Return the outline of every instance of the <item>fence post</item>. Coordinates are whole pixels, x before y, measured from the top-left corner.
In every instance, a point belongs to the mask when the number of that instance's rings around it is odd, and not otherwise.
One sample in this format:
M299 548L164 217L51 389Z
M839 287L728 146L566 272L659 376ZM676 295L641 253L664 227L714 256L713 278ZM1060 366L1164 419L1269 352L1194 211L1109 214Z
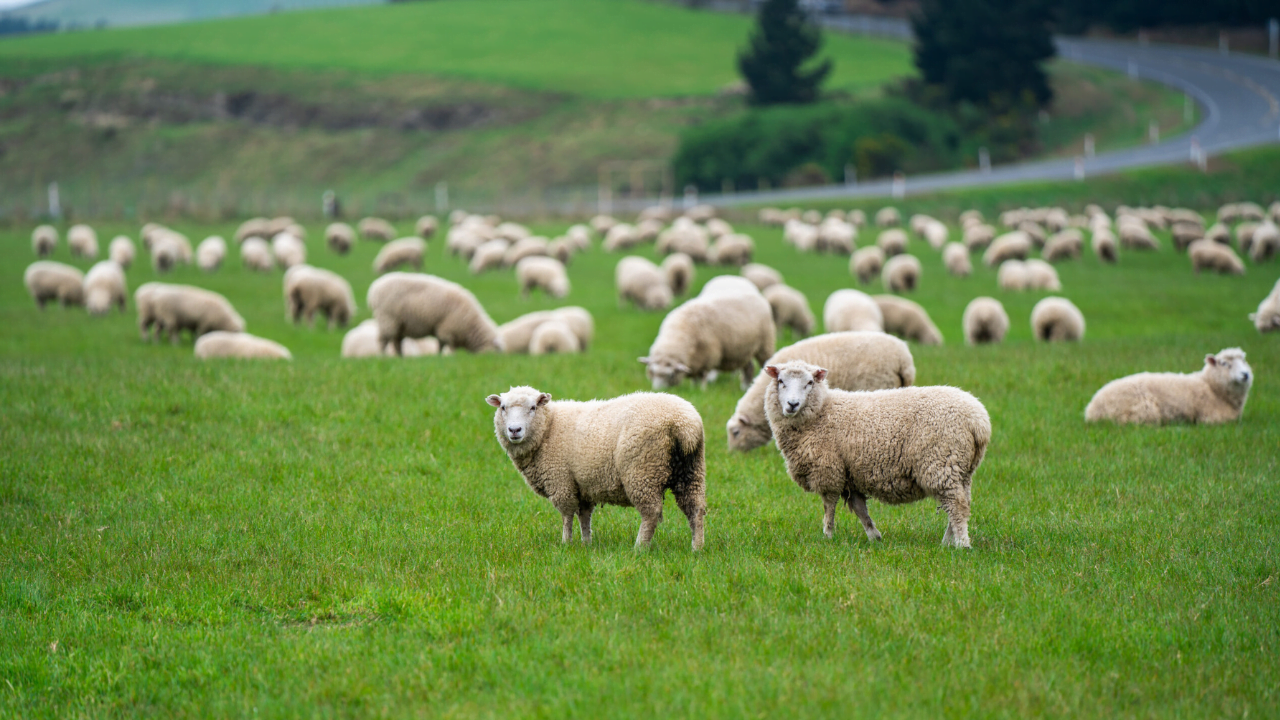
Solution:
M47 189L48 207L48 211L51 218L55 220L60 220L62 216L59 187L57 181L50 182Z
M1085 178L1085 170L1084 159L1080 156L1076 156L1074 163L1074 178L1078 181L1083 181Z
M1095 156L1095 141L1094 137L1091 133L1085 135L1084 142L1084 157L1091 158Z
M437 213L442 213L447 211L449 206L448 187L446 181L438 181L435 187L435 203Z
M979 147L979 168L982 173L989 173L991 169L991 164L989 150L985 147Z
M894 173L892 185L892 197L901 199L905 197L905 175L900 171Z
M698 193L696 186L692 184L688 184L684 187L683 194L683 206L685 210L697 205Z

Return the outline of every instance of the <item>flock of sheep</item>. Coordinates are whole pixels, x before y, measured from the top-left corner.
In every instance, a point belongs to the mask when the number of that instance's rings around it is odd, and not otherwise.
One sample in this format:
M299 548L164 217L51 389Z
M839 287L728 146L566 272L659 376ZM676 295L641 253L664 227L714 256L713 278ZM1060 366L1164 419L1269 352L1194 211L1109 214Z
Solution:
M1280 202L1268 209L1246 203L1224 206L1210 227L1192 210L1118 207L1115 221L1097 205L1076 216L1054 207L1003 212L1000 233L975 210L960 215L961 241L939 220L916 214L905 226L896 208L876 212L877 241L859 249L857 240L869 226L863 213L763 210L759 219L782 228L783 240L800 251L847 254L850 274L865 285L878 276L889 294L872 295L850 288L833 292L823 304L823 334L812 336L817 322L806 296L772 268L751 261L756 244L704 205L677 214L667 207L649 208L632 224L600 215L554 239L535 236L520 224L456 211L450 216L445 246L476 275L504 267L514 272L519 290L561 298L571 293L567 265L597 240L605 252L623 252L653 242L662 264L634 254L620 258L614 274L618 301L645 311L664 311L693 289L698 264L737 266L740 274L717 276L666 314L647 355L639 358L655 391L690 381L705 385L721 373L740 375L744 394L727 423L729 449L747 452L774 440L795 483L824 499L823 531L830 537L841 501L859 518L869 539L880 539L865 499L901 504L931 497L948 516L943 544L969 547L970 483L991 439L991 419L977 398L953 387L916 387L910 343L941 344L944 337L922 306L899 296L919 288L923 265L907 251L913 234L941 253L948 272L961 277L972 273L971 253L980 252L1003 290L1062 290L1054 263L1081 257L1087 230L1093 252L1105 262L1116 262L1120 250L1154 250L1161 247L1151 228L1167 229L1196 271L1244 272L1231 240L1254 262L1266 262L1280 249ZM636 507L643 519L636 544L647 545L662 517L663 496L670 489L690 525L694 550L704 544L705 450L702 418L690 403L668 393L636 393L605 401L557 401L532 387L491 395L497 439L530 487L562 512L564 541L571 540L575 517L589 542L592 508L600 503ZM395 227L377 218L326 227L325 242L336 253L347 254L358 237L382 243L365 303L373 317L346 332L343 357L471 352L569 353L586 351L594 334L594 318L580 306L532 313L498 326L465 286L420 271L428 240L439 231L437 218L424 216L412 236L396 239ZM1253 378L1243 352L1234 347L1209 356L1196 374L1142 374L1119 379L1101 388L1086 408L1086 421L1144 422L1228 422L1240 418ZM244 267L265 272L282 266L286 315L296 323L324 315L329 325L346 326L357 314L351 285L336 273L307 264L306 230L288 218L259 218L244 222L234 235ZM287 348L245 332L245 322L225 296L193 286L151 282L133 293L142 337L193 333L197 357L290 358ZM125 271L135 259L134 243L121 235L88 273L44 259L27 268L25 283L39 307L52 300L100 314L127 306ZM151 223L140 236L158 273L192 261L209 272L224 263L229 244L215 235L193 248L185 235ZM1039 341L1080 341L1086 329L1083 314L1065 297L1046 297L1032 309L1031 325ZM1000 301L984 295L969 303L962 318L966 343L1001 343L1011 323ZM1280 329L1280 281L1251 317L1260 332ZM78 224L67 231L67 245L77 257L97 257L97 237L90 227ZM59 243L56 229L44 225L32 232L33 249L43 258ZM783 326L804 339L778 350L776 337Z

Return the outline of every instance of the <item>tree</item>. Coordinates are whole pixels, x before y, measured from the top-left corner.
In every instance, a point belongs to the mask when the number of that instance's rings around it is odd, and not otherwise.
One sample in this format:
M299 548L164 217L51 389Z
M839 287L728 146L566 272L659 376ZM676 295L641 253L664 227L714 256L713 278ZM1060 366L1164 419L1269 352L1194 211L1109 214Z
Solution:
M808 69L803 68L819 51L822 41L820 29L810 22L795 0L764 0L757 18L757 25L750 38L749 45L738 57L738 69L749 87L748 102L756 106L790 103L809 103L818 99L820 86L833 68L829 58Z
M1050 9L1046 0L922 0L920 12L911 18L915 36L915 64L926 84L940 86L951 102L967 101L983 106L1020 104L1026 102L1042 107L1053 98L1042 64L1056 54L1050 29Z

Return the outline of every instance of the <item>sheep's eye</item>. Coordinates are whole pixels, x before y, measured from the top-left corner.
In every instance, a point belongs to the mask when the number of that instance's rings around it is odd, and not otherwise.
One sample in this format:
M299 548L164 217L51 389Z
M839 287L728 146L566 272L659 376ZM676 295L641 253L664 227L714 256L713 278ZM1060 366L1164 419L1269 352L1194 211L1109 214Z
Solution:
M814 382L812 380L808 382L807 386L813 386Z
M505 405L505 404L501 406L500 409L505 412L507 409Z

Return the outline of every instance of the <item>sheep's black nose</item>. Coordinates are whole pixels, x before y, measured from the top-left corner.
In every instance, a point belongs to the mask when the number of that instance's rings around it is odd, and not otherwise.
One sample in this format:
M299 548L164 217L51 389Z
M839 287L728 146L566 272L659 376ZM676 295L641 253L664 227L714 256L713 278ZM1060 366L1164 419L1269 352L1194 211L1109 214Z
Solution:
M792 411L793 411L797 408L799 403L795 401L788 401L788 409Z
M1244 372L1243 375L1243 379L1246 383L1247 382L1249 381L1251 376L1249 372Z
M521 434L522 430L517 427L508 427L509 434L516 435Z

